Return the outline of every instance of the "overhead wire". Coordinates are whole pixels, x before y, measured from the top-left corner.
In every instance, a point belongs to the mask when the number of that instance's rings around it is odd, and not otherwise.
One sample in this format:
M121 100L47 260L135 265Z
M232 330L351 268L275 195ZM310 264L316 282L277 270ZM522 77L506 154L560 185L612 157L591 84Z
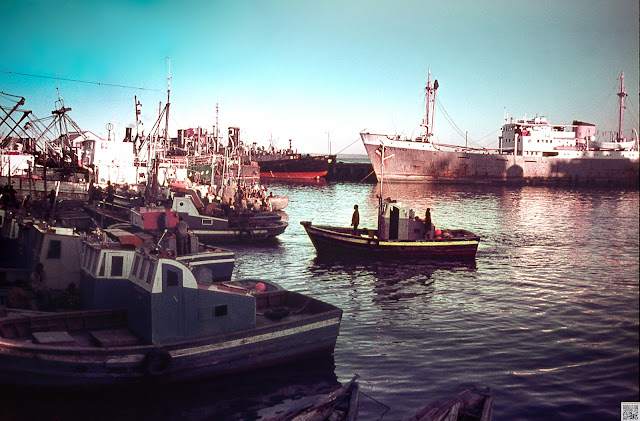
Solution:
M149 88L137 87L122 85L114 84L103 82L88 81L76 79L64 78L56 76L51 76L37 75L25 73L8 71L0 71L2 73L16 75L47 79L51 79L59 81L66 81L71 82L91 84L101 86L117 87L119 88L132 89L146 91L163 92L163 90Z

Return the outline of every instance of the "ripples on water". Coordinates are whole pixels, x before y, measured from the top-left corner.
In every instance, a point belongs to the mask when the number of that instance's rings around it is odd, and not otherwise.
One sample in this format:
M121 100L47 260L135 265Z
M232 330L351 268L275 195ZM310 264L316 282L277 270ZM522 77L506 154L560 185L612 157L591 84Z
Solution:
M375 227L378 186L368 184L294 183L271 183L273 193L291 196L286 215L290 225L278 241L266 246L233 246L237 260L235 277L275 279L286 288L310 294L341 307L345 311L333 360L209 382L191 389L169 389L159 404L151 400L93 413L93 419L141 419L152 413L155 419L258 419L261 407L334 389L358 372L365 397L364 419L377 419L385 405L390 408L382 420L407 419L431 400L447 401L469 385L490 386L494 395L494 420L550 420L619 419L620 401L638 401L638 305L639 191L589 189L579 190L531 187L385 185L385 194L414 207L420 216L430 206L436 226L469 229L482 237L475 264L317 260L314 249L299 221L310 220L317 224L349 225L354 203L360 206L361 226Z

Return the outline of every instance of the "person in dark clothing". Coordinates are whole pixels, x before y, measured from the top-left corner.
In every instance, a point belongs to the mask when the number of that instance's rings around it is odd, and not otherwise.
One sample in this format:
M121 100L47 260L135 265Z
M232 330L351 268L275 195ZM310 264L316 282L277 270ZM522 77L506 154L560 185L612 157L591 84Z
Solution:
M106 202L111 204L111 208L113 209L113 204L115 192L115 188L114 187L111 183L112 182L108 181L106 191L107 196L106 197Z
M359 223L359 217L358 204L354 205L354 212L353 212L351 225L353 226L353 233L354 235L357 234L358 227Z
M188 240L189 238L188 225L181 216L175 227L176 238L177 244L177 255L183 255L188 253Z
M425 238L428 240L432 240L434 237L434 233L435 229L433 224L432 221L431 215L430 208L426 208L425 219Z

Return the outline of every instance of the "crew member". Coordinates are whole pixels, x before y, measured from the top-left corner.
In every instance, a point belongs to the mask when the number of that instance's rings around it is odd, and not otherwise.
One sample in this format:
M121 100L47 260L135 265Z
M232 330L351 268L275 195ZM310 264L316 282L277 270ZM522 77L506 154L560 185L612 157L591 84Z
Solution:
M188 238L189 240L188 224L184 221L182 217L179 217L179 221L176 224L175 228L177 243L177 254L179 255L188 254Z
M353 212L351 225L353 226L353 233L354 235L357 234L357 231L359 223L359 217L358 204L354 205L354 212Z
M431 216L430 208L426 208L425 219L425 237L429 240L433 239L432 231L433 227Z

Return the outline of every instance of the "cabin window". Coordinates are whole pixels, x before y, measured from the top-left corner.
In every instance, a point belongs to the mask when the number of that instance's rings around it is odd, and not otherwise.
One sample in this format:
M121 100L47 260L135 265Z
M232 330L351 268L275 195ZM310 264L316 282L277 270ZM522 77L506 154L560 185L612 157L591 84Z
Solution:
M112 256L111 267L111 276L117 276L119 277L123 275L123 271L124 257L122 256Z
M222 317L227 315L228 314L227 309L227 305L218 305L220 306L215 306L214 312L214 316L217 317Z
M138 256L136 256L134 262L133 270L132 272L134 277L137 278L138 276L138 272L140 264L140 257Z
M213 224L213 220L211 219L202 219L202 225L211 225Z
M154 266L153 264L150 264L149 269L147 276L146 283L148 284L152 284L154 272L155 271Z
M167 287L177 287L179 284L179 273L173 270L169 269L167 271Z
M62 249L60 240L50 240L47 255L47 259L60 259L61 257L61 249Z

